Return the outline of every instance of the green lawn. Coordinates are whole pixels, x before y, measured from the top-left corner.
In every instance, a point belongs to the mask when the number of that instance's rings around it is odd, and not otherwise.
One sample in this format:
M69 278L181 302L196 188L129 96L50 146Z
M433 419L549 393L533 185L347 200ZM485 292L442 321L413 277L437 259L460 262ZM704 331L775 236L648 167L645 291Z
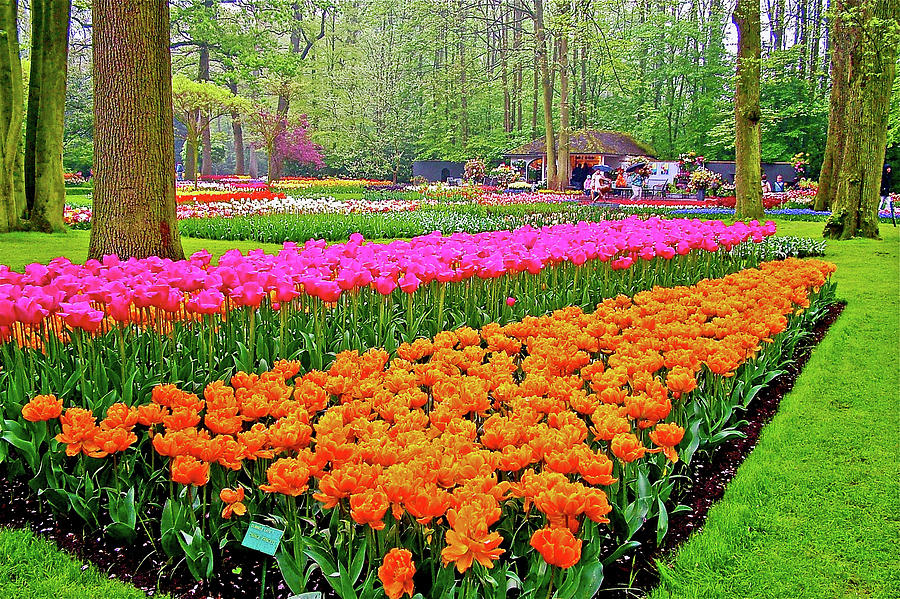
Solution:
M0 235L0 264L9 265L12 269L21 271L24 266L33 262L49 262L53 257L64 256L75 262L83 262L87 255L89 239L89 231L81 230L71 230L65 233L47 235L39 233L22 232ZM251 241L222 241L202 239L181 238L185 253L189 255L204 248L217 257L230 249L236 248L245 252L250 249L261 248L270 253L277 252L282 246Z
M54 544L34 535L29 531L0 529L0 599L139 599L147 596L140 590L116 580L110 580L93 567L83 569L82 564L67 554L59 551ZM165 599L169 595L159 595L160 599Z
M896 227L881 225L882 241L854 240L829 244L827 258L837 264L838 295L849 304L812 355L792 392L785 397L774 420L763 430L758 446L739 469L721 501L711 509L703 531L694 535L671 559L653 599L730 598L900 598L900 464L898 439L900 372L898 341L900 334L900 236ZM822 224L793 222L779 225L780 233L818 237Z
M827 258L837 264L838 293L849 305L816 350L796 385L727 490L724 499L712 508L703 531L696 534L668 561L661 586L652 595L652 599L729 598L900 598L900 501L897 427L900 417L897 399L900 388L900 234L896 227L882 225L883 241L856 240L829 244ZM92 569L82 572L79 563L27 532L0 530L0 597L102 597L110 599L142 596L131 587L107 581ZM30 234L0 235L0 262L19 267L61 255L83 260L88 243L86 231L47 237ZM185 239L185 251L189 253L204 247L216 255L233 246L245 250L262 244ZM822 223L780 222L779 234L819 238Z

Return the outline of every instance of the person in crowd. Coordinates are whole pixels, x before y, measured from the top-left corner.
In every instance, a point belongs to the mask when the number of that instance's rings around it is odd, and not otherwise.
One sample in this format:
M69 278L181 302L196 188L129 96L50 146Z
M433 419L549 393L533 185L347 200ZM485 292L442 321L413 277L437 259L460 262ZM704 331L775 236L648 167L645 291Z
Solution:
M573 169L570 181L571 186L578 188L582 188L584 180L587 176L587 173L583 163L577 163L574 169Z
M184 167L182 163L178 163L175 168L176 174L176 179L179 181L183 180L184 176Z
M883 169L880 193L881 191L881 201L879 206L879 210L889 209L890 205L890 196L892 189L892 167L889 163L885 163Z
M644 177L640 171L636 171L631 174L630 180L630 184L632 192L631 200L641 199L644 181Z
M602 182L603 178L602 173L598 170L594 170L590 178L591 184L591 199L592 201L604 198L603 197L602 189L603 185Z
M762 193L772 193L772 187L771 183L767 179L767 175L762 172L761 177Z
M779 174L776 177L776 181L772 187L772 191L778 193L785 191L785 185L784 181L783 176Z
M620 168L617 172L617 176L615 180L615 187L619 188L623 188L627 187L626 179L624 175L624 171Z
M592 193L592 176L586 176L582 184L582 188L585 196L591 197Z

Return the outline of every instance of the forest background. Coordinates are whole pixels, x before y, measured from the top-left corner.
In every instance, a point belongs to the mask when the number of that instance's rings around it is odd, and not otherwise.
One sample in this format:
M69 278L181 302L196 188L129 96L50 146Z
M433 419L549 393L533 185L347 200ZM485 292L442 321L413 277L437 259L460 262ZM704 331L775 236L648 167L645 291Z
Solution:
M172 0L172 71L199 80L210 80L294 120L306 114L312 140L322 146L326 165L321 174L409 180L413 159L464 160L475 157L497 164L506 150L544 135L542 84L535 41L536 6L543 9L554 116L558 120L560 69L568 75L572 129L594 128L623 131L652 146L660 159L676 159L681 152L695 151L711 160L734 160L734 84L736 37L731 18L734 3L723 0L586 0L574 10L557 10L557 3L526 0ZM800 151L809 154L811 176L817 177L825 148L829 102L829 0L762 0L762 158L765 162L789 160ZM64 157L66 171L90 170L93 158L90 1L75 0L72 7ZM214 121L201 140L200 163L204 175L264 170L264 155L238 118L223 117ZM894 82L886 161L900 161L900 77ZM176 140L177 160L192 171L191 154ZM284 174L308 174L311 167L288 164ZM27 4L22 2L20 24L28 26ZM28 30L19 33L27 49ZM559 51L565 36L565 57Z

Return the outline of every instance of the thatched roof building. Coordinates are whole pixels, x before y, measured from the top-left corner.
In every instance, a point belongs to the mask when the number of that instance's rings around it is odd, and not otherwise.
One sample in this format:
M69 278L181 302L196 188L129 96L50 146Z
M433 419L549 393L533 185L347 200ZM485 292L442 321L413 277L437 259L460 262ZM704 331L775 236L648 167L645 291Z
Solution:
M569 146L571 158L570 171L579 163L588 167L598 164L602 164L616 168L629 156L645 156L649 158L655 158L655 151L648 145L638 141L627 133L599 130L579 130L571 133ZM544 163L546 156L546 146L544 136L507 152L503 155L510 161L525 161L530 168L537 168L540 164L541 172L546 174Z

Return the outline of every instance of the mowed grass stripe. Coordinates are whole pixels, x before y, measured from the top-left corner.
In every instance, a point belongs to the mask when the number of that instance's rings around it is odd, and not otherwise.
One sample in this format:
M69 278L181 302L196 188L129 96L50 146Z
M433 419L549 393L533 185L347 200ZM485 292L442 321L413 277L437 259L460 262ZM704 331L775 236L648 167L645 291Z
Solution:
M56 548L54 544L26 530L0 529L0 599L139 599L147 597L142 591L116 580L109 580L94 567L83 568L82 563ZM167 599L169 595L156 595L161 599Z
M677 598L900 598L900 464L898 439L900 375L900 236L893 226L881 226L884 241L856 240L829 244L826 259L837 263L838 296L849 304L814 352L792 391L785 397L775 418L763 431L758 445L737 472L722 501L713 507L703 530L692 537L669 561L660 586L652 595L652 599ZM819 236L821 223L779 223L780 235Z
M48 234L28 232L17 232L0 235L0 265L8 265L12 270L21 271L28 264L36 262L45 263L58 256L63 256L76 263L83 263L87 256L90 232L86 230L70 230L64 233ZM263 249L266 253L275 254L283 247L279 244L269 244L252 241L225 241L182 237L182 245L186 256L206 248L216 258L231 249L238 249L245 253L252 249Z

